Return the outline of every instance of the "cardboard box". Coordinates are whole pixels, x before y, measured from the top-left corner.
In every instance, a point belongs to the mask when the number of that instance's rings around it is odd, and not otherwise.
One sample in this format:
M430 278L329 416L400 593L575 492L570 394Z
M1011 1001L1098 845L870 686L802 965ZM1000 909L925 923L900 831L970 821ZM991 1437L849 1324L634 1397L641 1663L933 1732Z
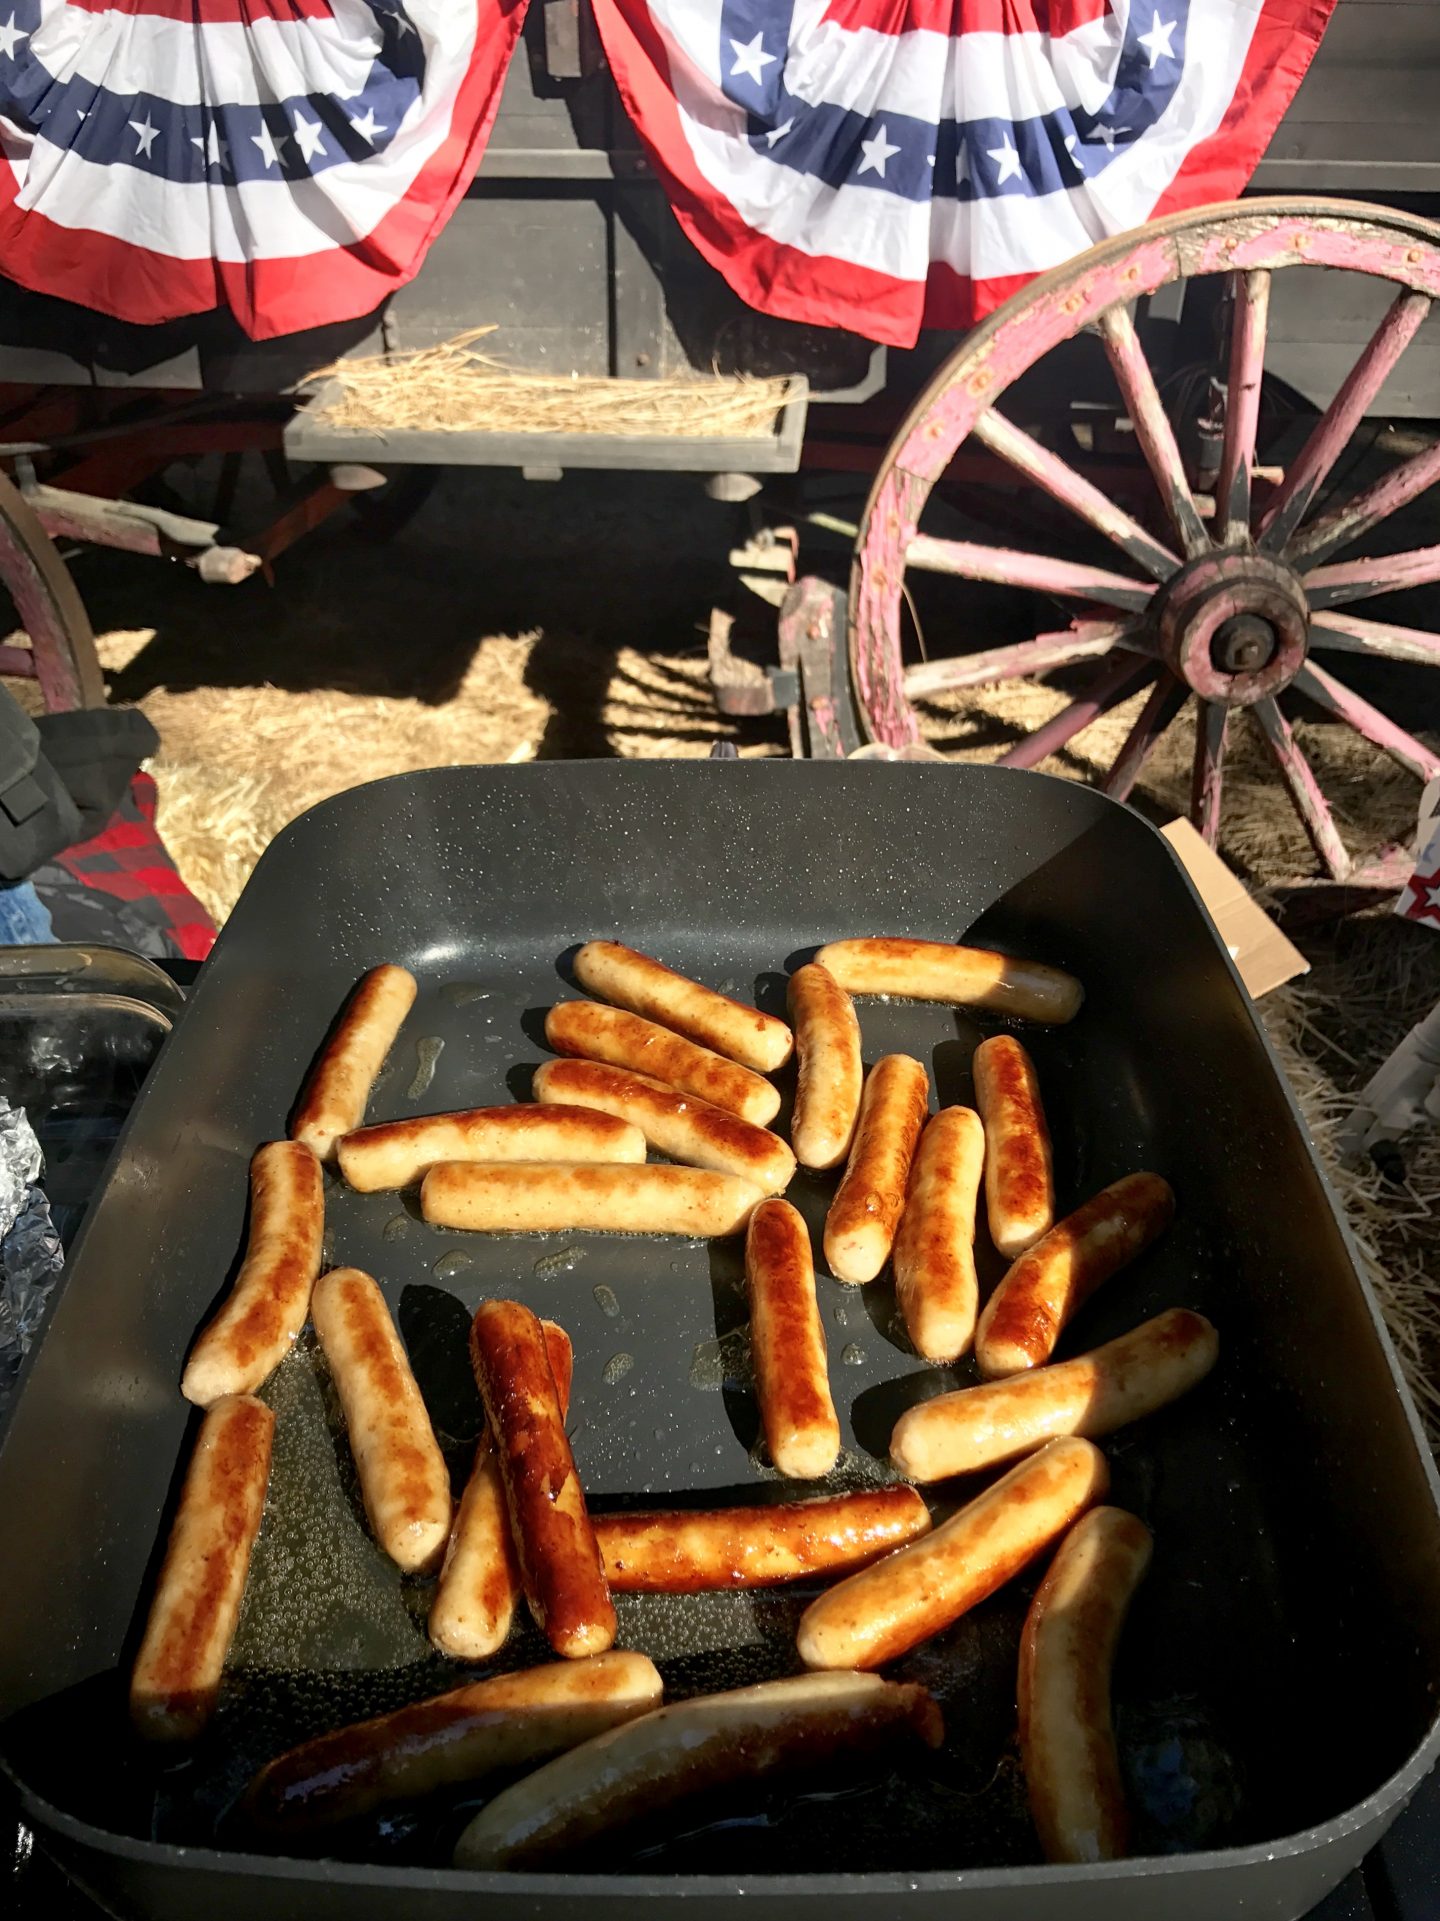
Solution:
M1308 971L1310 964L1250 896L1241 882L1186 819L1176 819L1161 830L1188 873L1223 940L1253 1000Z

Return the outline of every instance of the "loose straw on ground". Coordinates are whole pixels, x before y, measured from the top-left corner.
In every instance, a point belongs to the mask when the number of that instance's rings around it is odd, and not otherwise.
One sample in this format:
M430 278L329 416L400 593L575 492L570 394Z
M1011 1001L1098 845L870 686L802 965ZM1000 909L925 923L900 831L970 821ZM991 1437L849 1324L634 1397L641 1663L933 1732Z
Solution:
M517 371L473 349L472 343L496 329L477 326L435 347L410 352L340 360L312 375L310 384L330 380L340 391L323 409L326 426L376 435L403 430L503 434L569 433L692 438L749 438L771 433L780 410L804 391L803 383L784 377L721 376L640 380Z

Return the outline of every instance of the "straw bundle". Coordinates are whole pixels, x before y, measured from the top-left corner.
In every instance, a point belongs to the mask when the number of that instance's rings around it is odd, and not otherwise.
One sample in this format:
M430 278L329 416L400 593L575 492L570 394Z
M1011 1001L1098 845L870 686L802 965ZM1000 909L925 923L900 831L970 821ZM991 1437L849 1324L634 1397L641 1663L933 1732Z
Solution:
M322 412L326 426L373 434L407 430L522 434L567 433L693 438L754 437L770 433L781 409L804 392L804 383L787 377L713 376L707 378L636 380L521 372L474 350L471 343L496 329L477 326L435 347L404 353L340 360L311 377L311 382L333 381L340 393Z

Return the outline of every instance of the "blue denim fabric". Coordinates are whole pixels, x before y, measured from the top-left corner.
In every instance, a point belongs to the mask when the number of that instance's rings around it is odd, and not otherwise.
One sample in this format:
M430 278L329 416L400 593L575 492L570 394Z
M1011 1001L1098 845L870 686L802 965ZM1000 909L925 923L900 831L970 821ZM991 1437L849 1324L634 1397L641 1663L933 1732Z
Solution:
M25 881L14 885L0 885L0 945L25 944L49 944L55 939L50 913L40 900L33 885Z

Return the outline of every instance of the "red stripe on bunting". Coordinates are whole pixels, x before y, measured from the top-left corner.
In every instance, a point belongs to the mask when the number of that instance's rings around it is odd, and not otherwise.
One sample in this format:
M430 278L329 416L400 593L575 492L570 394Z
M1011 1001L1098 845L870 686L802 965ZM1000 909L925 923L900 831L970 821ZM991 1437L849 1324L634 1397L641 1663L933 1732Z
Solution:
M826 23L850 30L870 30L893 36L904 32L932 31L948 37L978 32L1012 35L1031 33L1059 37L1108 17L1113 11L1112 0L883 0L830 0L823 17Z
M195 25L226 24L253 24L258 20L325 20L334 18L333 0L68 0L69 10L99 14L111 13L135 17L163 18Z
M228 264L207 259L177 259L93 232L78 234L18 205L13 169L0 158L0 259L6 276L34 290L98 310L125 321L149 326L227 306L250 337L259 340L348 320L370 313L419 272L429 247L474 177L495 117L506 72L529 0L490 0L478 8L477 38L451 114L449 133L399 202L362 241L310 255Z

